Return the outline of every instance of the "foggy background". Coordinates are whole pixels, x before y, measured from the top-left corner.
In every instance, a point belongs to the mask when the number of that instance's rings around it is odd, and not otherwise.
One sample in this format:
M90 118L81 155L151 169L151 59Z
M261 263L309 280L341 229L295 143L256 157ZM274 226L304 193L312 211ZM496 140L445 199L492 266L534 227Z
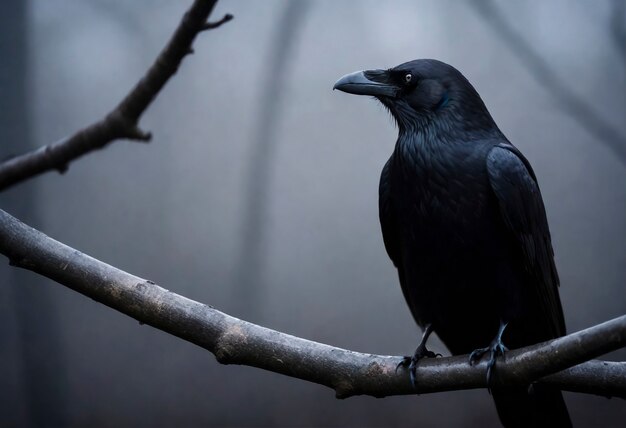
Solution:
M568 330L575 331L626 313L626 163L570 114L493 24L469 1L221 1L212 18L233 12L235 20L215 30L200 34L190 55L140 121L142 128L154 132L152 143L116 142L71 164L67 174L47 173L0 194L0 207L52 237L108 263L238 317L302 337L358 351L394 355L410 355L420 335L403 300L396 273L385 252L379 227L377 206L379 174L395 143L396 131L389 115L375 101L331 91L334 82L345 73L367 68L387 68L415 58L436 58L454 65L474 84L502 131L528 157L538 176L547 210L562 285L561 293ZM3 257L0 273L0 426L21 426L482 426L497 426L496 410L486 390L386 398L354 397L341 402L325 387L247 367L219 365L209 352L138 322L53 282L9 267ZM55 141L101 118L127 93L161 50L191 1L18 0L2 2L0 34L0 159ZM541 57L564 85L621 134L626 145L626 50L619 37L626 20L621 1L536 1L495 3L506 23ZM564 393L576 426L624 426L626 404L623 400ZM432 340L432 350L448 354L439 341ZM607 357L624 361L625 351Z

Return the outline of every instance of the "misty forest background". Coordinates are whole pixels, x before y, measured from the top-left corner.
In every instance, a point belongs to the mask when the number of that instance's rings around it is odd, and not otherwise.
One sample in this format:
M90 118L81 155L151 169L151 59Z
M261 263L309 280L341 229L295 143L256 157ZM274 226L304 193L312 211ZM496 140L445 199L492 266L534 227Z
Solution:
M626 1L493 2L496 9L483 9L481 1L274 1L221 1L212 16L234 13L236 20L197 38L194 51L147 112L141 124L155 135L151 144L121 142L74 162L66 174L48 173L0 194L0 207L41 231L96 258L238 317L299 336L362 352L408 356L417 344L418 331L403 300L394 269L385 252L378 223L377 194L379 173L392 149L397 134L390 116L376 103L331 91L332 85L343 74L365 68L386 68L414 58L437 58L458 67L475 86L502 130L529 158L539 179L551 226L568 332L584 328L626 313L626 160L609 146L626 146ZM149 327L37 275L1 264L0 278L0 426L181 426L188 425L367 426L496 426L496 411L486 390L386 398L356 397L340 402L328 388L248 367L222 366L205 350ZM0 159L59 139L96 120L112 108L144 72L176 26L189 2L100 0L10 0L0 4ZM580 426L619 426L626 418L625 401L565 392L573 421ZM562 89L570 91L618 133L609 144L562 103ZM536 57L506 35L502 28L520 36ZM544 64L558 77L557 89L545 77ZM448 354L440 342L434 340L432 350ZM606 358L625 360L623 350Z

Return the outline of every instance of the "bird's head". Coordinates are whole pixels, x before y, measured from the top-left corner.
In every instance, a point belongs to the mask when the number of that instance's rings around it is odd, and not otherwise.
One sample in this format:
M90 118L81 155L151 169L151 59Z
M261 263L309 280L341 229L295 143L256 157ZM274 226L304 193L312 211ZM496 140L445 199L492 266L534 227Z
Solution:
M386 70L368 70L355 72L344 76L335 83L334 88L352 94L374 96L389 109L402 132L419 132L434 125L452 131L457 130L465 132L475 129L495 128L495 124L476 90L462 74L453 67L440 61L429 59L420 59L405 63Z

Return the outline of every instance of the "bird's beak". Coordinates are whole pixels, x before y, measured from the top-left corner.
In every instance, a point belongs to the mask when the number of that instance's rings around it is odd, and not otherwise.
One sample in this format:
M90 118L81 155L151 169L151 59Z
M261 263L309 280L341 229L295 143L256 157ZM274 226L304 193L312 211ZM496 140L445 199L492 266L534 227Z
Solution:
M389 73L385 70L368 70L364 71L360 71L345 75L336 82L333 88L348 93L359 95L384 96L391 97L395 97L399 88L389 81Z

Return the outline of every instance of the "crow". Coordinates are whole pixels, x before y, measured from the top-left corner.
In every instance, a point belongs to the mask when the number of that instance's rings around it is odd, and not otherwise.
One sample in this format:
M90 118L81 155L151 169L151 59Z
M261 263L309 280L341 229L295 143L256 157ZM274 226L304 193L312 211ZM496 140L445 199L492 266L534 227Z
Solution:
M510 348L518 348L565 335L565 322L558 289L559 282L545 209L535 174L527 159L500 131L474 87L456 68L437 60L419 59L385 70L367 70L348 74L337 81L333 88L352 94L373 96L389 110L398 126L398 136L393 153L382 170L379 189L379 215L386 251L397 269L403 295L417 324L424 330L414 356L406 358L399 364L409 368L411 382L415 385L416 365L421 358L436 356L425 346L429 335L435 332L453 355L468 354L471 365L488 353L487 381L490 386L496 359ZM541 385L520 387L494 387L491 391L503 426L571 426L569 415L560 390Z

